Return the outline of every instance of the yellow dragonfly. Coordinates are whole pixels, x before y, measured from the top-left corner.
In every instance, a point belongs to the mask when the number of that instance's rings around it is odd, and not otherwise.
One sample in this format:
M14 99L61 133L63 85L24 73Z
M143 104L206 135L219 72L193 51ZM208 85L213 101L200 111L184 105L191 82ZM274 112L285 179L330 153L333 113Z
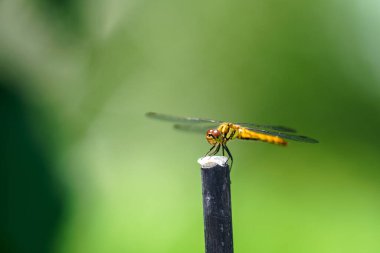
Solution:
M300 135L296 135L294 129L282 126L261 125L252 123L230 123L230 122L192 117L183 117L175 116L152 112L149 112L145 115L150 118L167 121L175 123L174 127L179 130L200 132L206 132L206 139L211 146L212 146L205 156L212 156L218 153L221 147L223 157L225 150L231 162L231 166L232 168L233 158L230 151L227 146L227 142L234 139L248 140L261 141L286 146L288 140L310 143L317 143L319 142L315 139Z

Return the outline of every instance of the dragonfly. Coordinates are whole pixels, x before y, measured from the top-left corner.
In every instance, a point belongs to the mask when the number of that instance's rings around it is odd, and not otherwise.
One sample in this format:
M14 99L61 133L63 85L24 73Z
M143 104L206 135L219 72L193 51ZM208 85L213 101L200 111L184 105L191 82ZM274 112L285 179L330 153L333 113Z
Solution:
M307 143L318 143L318 140L301 135L297 135L294 129L282 126L263 125L252 123L233 123L225 121L193 117L187 117L175 116L153 112L147 112L146 116L154 119L166 121L174 123L174 128L179 130L206 133L206 140L211 146L210 150L204 156L215 156L221 149L223 157L227 153L228 157L231 161L231 167L232 169L233 157L227 145L229 141L234 139L260 141L279 145L286 146L289 140Z

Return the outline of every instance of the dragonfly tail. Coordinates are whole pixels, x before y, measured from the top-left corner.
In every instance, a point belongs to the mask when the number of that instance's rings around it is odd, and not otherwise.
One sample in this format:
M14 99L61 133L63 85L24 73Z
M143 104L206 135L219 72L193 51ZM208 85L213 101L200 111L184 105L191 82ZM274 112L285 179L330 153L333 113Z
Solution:
M277 136L273 136L259 133L256 133L256 132L244 129L245 130L241 130L237 138L247 140L256 140L271 143L279 145L286 146L287 144L288 143L284 139Z

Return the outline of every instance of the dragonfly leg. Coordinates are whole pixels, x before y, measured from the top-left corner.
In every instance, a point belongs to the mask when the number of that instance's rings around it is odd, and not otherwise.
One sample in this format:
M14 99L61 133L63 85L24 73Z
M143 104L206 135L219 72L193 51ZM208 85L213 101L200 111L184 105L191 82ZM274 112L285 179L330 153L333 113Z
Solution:
M231 131L229 136L224 139L226 139L225 142L226 142L232 139L233 135L234 136L236 132L236 130L233 130Z
M212 156L218 153L220 149L220 146L222 145L218 144L216 146L216 150L215 148L214 152L211 153L211 157Z
M210 150L203 156L208 156L216 146L215 145L210 148Z
M205 155L206 156L210 155L211 156L215 155L219 150L220 148L220 144L215 144L217 145L212 146L210 149Z
M232 169L233 161L233 157L232 157L231 153L226 145L227 144L223 144L223 151L225 149L228 155L228 159L229 157L231 161L230 172Z

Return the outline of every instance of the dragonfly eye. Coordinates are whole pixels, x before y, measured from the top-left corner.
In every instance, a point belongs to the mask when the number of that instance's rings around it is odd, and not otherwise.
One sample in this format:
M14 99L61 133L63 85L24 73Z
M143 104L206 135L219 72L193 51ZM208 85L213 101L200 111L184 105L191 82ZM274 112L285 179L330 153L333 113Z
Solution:
M218 142L217 140L220 134L221 133L217 130L215 129L211 129L207 131L206 136L206 140L210 143L208 144L214 145Z
M211 129L209 130L208 130L206 135L208 136L206 137L213 138L218 138L220 135L220 131L216 129Z
M221 134L219 130L215 129L211 129L207 131L206 136L207 141L212 145L214 145L219 142L220 142L220 140Z

